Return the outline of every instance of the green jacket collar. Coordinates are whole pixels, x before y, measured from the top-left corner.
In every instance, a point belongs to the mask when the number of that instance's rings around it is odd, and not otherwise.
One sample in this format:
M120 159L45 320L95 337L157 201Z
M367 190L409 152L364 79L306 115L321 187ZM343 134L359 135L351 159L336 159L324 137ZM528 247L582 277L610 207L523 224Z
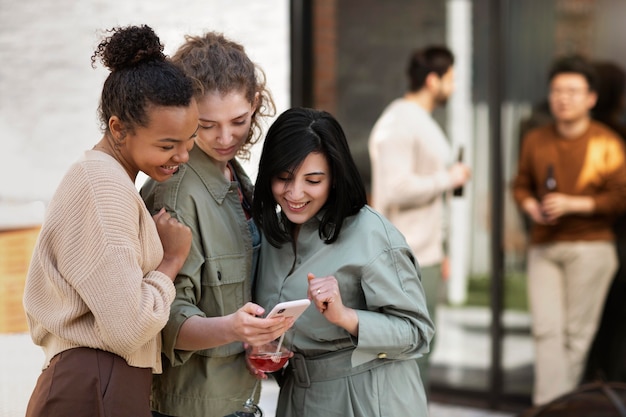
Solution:
M211 195L217 202L221 204L225 198L231 186L231 182L226 179L221 171L210 157L196 145L192 149L189 153L189 160L186 165L188 169L193 170L199 177L204 184ZM238 180L240 181L241 188L248 201L252 201L253 186L243 168L236 159L232 159L229 163L233 166Z

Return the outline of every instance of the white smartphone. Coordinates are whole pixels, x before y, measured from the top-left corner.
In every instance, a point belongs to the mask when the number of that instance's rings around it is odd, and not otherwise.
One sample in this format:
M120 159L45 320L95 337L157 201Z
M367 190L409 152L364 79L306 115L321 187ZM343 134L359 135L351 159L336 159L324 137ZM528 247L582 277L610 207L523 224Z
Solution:
M300 299L298 300L283 302L276 305L269 313L266 318L270 318L279 316L292 317L296 320L306 309L310 304L310 299Z

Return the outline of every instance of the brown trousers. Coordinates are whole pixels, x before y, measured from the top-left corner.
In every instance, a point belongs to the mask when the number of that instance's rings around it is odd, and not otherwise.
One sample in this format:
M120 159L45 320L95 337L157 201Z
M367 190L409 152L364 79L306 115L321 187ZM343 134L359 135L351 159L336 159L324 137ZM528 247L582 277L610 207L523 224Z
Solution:
M151 416L149 403L152 372L151 368L138 368L129 366L124 359L112 353L88 348L75 348L60 353L53 358L50 364L39 377L27 407L26 417L147 417Z

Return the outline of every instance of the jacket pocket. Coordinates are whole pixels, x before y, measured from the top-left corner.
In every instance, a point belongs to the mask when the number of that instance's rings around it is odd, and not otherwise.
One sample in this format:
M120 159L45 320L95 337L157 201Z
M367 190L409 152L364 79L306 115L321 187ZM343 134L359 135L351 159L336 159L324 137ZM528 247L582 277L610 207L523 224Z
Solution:
M248 257L244 255L223 255L223 256L207 258L202 275L202 297L198 306L209 317L218 317L232 314L240 308L247 302L251 300L250 279L250 268ZM199 355L214 357L225 357L240 353L244 350L241 342L235 342L230 344L197 352Z

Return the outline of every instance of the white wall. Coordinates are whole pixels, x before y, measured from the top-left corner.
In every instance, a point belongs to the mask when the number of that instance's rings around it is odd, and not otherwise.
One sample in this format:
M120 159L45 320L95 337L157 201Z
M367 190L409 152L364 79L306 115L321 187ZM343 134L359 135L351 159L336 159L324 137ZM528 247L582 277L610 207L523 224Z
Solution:
M217 30L244 45L250 57L264 69L279 112L287 108L289 103L289 0L179 0L66 0L30 1L0 0L0 151L3 174L0 180L0 206L37 200L46 202L50 198L67 168L101 138L97 116L97 107L102 84L108 72L100 64L93 70L90 58L105 29L132 24L147 24L155 30L164 44L166 53L172 54L182 41L185 33L199 34L207 30ZM256 153L248 166L251 175L255 176L260 145L253 148ZM0 223L7 220L7 213L0 210Z

